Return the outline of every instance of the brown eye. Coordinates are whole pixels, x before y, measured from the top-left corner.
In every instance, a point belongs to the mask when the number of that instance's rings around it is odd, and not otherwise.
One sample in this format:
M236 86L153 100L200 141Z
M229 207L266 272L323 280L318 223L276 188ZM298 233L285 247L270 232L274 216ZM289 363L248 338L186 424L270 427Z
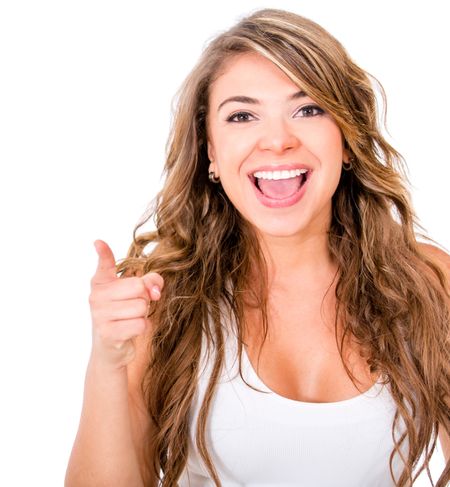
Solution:
M308 106L301 107L298 113L303 113L302 117L311 117L323 114L324 112L325 111L318 106L316 105L306 105Z
M242 111L234 114L227 118L227 122L248 122L249 120L244 117L251 116L251 114L247 112Z

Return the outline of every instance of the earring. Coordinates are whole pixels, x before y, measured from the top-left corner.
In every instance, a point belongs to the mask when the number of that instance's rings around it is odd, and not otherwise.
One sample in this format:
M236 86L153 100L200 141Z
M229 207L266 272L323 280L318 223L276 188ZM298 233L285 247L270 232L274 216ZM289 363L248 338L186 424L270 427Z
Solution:
M350 171L353 167L353 162L355 161L355 157L352 156L349 160L348 164L347 162L346 164L344 160L343 163L343 169L347 171Z
M214 183L218 183L220 182L220 178L215 176L214 172L212 171L208 174L210 182Z

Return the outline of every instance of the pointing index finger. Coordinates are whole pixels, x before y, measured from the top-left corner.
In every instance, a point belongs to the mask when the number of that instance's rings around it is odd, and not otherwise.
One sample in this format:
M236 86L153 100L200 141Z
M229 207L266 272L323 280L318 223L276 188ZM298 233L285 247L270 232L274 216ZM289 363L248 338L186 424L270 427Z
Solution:
M94 241L94 245L98 255L98 261L97 268L92 281L98 284L106 283L111 281L117 279L116 268L116 264L113 252L106 242L99 240Z

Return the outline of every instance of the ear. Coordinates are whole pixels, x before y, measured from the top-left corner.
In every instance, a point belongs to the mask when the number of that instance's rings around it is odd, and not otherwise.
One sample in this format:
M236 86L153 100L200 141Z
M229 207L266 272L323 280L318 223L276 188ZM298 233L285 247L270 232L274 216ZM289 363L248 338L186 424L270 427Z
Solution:
M213 162L215 159L215 153L214 148L212 144L208 138L207 145L207 149L208 159Z
M348 163L350 158L350 154L349 150L345 149L343 151L343 156L342 160L347 163Z
M349 149L349 147L346 139L344 139L343 142L343 149L342 160L347 163L348 163L351 156L351 152Z
M208 172L214 172L216 176L219 176L217 164L215 162L215 153L213 145L210 142L208 138L207 146L207 150L208 158L210 161Z

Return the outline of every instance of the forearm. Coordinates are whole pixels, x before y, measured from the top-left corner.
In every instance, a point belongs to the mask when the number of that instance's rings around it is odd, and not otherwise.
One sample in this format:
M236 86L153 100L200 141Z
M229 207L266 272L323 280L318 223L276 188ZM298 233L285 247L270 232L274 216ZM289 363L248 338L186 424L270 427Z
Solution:
M139 468L138 459L132 439L126 369L112 371L107 369L91 357L86 373L83 405L79 428L72 451L66 474L65 487L111 486L144 487Z

